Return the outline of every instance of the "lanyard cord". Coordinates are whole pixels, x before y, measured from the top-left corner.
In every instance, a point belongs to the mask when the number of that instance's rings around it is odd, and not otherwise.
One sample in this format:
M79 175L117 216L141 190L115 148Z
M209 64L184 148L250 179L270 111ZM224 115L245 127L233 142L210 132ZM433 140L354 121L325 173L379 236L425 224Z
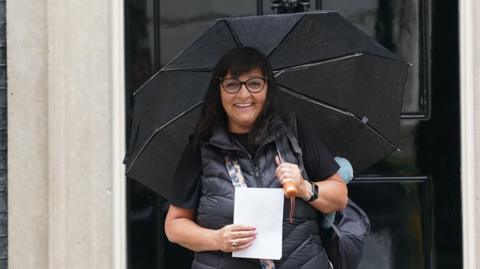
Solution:
M225 166L230 177L232 183L235 188L246 188L248 187L246 183L245 184L245 179L241 171L241 169L238 160L232 156L233 155L226 152L224 152ZM259 262L260 260L261 269L275 269L274 261L270 260L260 259Z

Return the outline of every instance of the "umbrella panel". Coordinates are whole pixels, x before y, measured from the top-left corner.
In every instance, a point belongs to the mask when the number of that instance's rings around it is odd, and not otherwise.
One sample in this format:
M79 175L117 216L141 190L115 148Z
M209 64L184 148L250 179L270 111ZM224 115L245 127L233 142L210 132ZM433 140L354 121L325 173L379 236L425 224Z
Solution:
M345 19L335 12L323 12L317 13L306 13L302 19L277 48L269 58L274 69L280 69L344 56L357 52L366 53L392 59L401 60L397 56L379 44L362 32Z
M191 45L184 50L165 67L166 70L173 69L207 69L209 70L213 69L220 57L231 49L239 46L238 44L228 27L225 21L220 20L211 27Z
M128 172L128 176L140 182L157 193L168 200L170 200L173 184L172 180L178 163L185 147L188 142L188 137L192 132L200 114L200 105L155 133L153 137L139 156L135 163Z
M394 119L399 119L403 95L403 87L408 67L405 63L371 55L357 54L343 58L285 70L279 73L276 78L279 84L296 92L343 110L351 112L361 119L368 120L368 124L395 144L398 138L399 121Z
M239 41L242 46L252 46L262 51L267 56L271 54L285 38L288 34L305 15L300 13L296 13L294 14L287 14L280 16L258 16L234 18L226 19L226 21Z
M127 172L137 157L151 138L155 132L193 107L197 106L203 99L208 87L210 80L211 72L183 71L161 71L152 79L144 85L142 89L135 94L135 101L134 116L132 124L132 128L135 132L131 139L127 163Z
M304 97L282 88L280 88L280 100L284 105L285 112L296 113L297 117L301 118L312 132L317 134L332 155L347 158L352 164L355 174L358 174L396 149L396 147L375 132L374 130L350 113L341 111L321 104L313 100Z

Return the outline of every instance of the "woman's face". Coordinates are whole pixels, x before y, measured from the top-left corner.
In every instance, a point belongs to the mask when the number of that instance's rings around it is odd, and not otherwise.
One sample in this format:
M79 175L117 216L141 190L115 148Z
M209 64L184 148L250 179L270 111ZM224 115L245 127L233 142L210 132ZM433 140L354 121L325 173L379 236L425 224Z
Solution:
M236 133L248 133L252 129L256 119L263 109L267 94L268 88L267 83L263 80L265 82L263 87L259 92L253 93L248 90L245 84L242 84L240 90L235 93L229 93L225 90L224 85L225 83L220 84L221 101L228 118L228 127L231 132ZM241 82L244 82L253 78L263 78L265 77L260 68L255 68L249 71L248 71L236 78L232 77L229 71L223 79L223 83L226 79L233 78ZM254 84L249 88L254 88L256 84Z

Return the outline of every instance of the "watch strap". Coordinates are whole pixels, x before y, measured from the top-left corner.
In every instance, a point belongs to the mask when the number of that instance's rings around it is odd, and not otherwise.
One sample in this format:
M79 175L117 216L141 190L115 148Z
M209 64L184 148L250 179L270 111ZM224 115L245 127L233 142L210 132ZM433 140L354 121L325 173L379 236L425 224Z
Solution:
M310 181L308 181L311 185L311 193L312 193L309 199L308 198L308 202L311 202L317 199L318 197L318 185Z

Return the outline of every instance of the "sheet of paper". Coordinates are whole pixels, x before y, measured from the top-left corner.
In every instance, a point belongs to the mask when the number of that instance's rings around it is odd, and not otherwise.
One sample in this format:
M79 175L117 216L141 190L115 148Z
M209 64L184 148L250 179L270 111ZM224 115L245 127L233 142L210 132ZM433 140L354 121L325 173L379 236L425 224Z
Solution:
M256 226L257 236L253 243L249 248L231 253L233 257L279 260L282 255L282 238L283 210L284 198L283 189L257 188L235 188L234 223Z

